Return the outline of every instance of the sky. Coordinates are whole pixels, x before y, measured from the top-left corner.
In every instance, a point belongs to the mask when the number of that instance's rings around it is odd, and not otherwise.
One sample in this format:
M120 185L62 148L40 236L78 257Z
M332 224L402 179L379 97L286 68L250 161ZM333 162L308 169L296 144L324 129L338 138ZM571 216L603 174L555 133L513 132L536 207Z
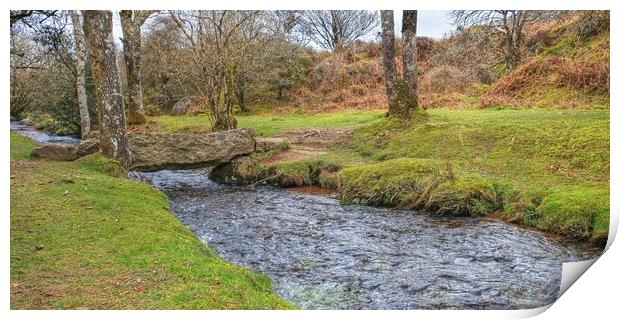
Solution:
M439 39L450 33L451 30L454 30L449 15L449 11L441 11L437 10L433 11L427 10L418 10L418 24L417 35L437 39ZM120 19L117 11L114 14L114 35L117 45L121 45L119 40L122 36L122 31L120 25ZM396 35L400 37L400 32L402 25L402 10L395 10L394 12ZM380 26L377 31L379 32Z
M452 21L449 15L449 11L440 11L418 10L418 23L417 36L432 37L430 38L439 39L450 33L450 31L455 29L452 25ZM400 35L400 31L402 26L402 10L395 10L394 13L396 35Z

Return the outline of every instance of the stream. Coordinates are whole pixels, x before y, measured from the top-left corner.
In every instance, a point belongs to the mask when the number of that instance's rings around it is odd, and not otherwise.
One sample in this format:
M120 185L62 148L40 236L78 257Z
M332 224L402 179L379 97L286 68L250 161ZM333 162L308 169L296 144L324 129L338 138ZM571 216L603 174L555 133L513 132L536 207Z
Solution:
M81 139L77 136L65 136L53 135L37 129L21 121L10 121L10 130L27 137L40 144L49 143L60 143L79 144Z
M562 262L590 259L600 254L598 250L590 250L543 233L500 222L474 218L442 218L413 211L340 204L336 194L310 194L272 187L238 187L219 184L208 179L208 170L167 170L145 173L131 172L133 178L150 183L165 193L171 201L173 214L202 240L227 260L265 274L272 279L275 293L302 309L509 309L534 308L552 303L559 293Z
M577 244L536 231L501 222L475 218L443 218L413 211L340 204L337 194L313 194L267 186L245 187L223 185L209 180L207 169L192 170L165 170L153 172L130 172L130 178L150 183L165 193L171 201L173 214L224 259L262 273L272 278L275 293L300 308L309 309L511 309L534 308L552 303L558 295L563 262L585 260L600 255L601 250L584 248ZM79 138L49 135L19 122L11 122L11 129L40 143L56 142L79 143Z

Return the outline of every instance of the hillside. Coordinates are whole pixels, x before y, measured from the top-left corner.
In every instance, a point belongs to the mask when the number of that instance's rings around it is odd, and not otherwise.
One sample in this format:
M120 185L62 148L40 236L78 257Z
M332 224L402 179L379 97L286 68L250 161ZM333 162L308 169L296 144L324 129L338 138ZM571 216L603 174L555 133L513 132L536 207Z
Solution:
M420 77L419 81L421 103L427 108L478 108L499 107L522 108L584 108L588 109L609 108L609 76L610 54L609 15L604 13L593 14L579 12L560 20L538 24L529 28L521 65L513 73L505 74L501 63L489 67L473 59L499 59L489 46L478 48L473 57L445 56L450 52L461 52L465 37L473 37L464 32L439 41L423 38L418 41ZM280 111L308 110L313 111L334 111L344 109L364 109L383 108L385 100L381 62L380 47L374 44L360 42L341 53L310 53L304 74L305 80L302 84L292 87L283 99L263 99L259 104L260 110L274 108ZM475 33L473 29L466 32Z
M530 40L530 47L535 48L538 53L512 73L496 81L481 98L482 107L497 106L554 108L604 108L609 106L610 47L609 16L593 16L589 14L581 14L564 21L545 26L536 31Z

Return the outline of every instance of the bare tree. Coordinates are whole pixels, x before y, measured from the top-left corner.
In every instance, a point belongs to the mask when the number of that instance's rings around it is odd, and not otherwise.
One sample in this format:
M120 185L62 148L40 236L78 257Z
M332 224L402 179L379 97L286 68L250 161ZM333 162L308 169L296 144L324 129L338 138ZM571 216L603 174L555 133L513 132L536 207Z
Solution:
M191 53L190 61L192 65L183 77L192 78L190 90L196 93L199 99L208 107L212 126L214 130L227 130L236 128L237 122L233 115L233 108L238 102L238 84L240 69L244 68L249 58L248 54L252 49L257 39L261 39L263 32L261 28L260 11L185 11L172 13L172 18L181 32L183 41L180 45L190 49Z
M128 146L126 131L125 109L123 100L120 77L116 62L116 50L112 30L112 11L95 11L89 10L83 12L84 20L84 31L91 62L95 86L100 123L100 142L99 147L102 153L120 161L123 166L128 167L132 161L132 156Z
M417 110L419 107L418 99L417 68L417 46L416 42L417 24L417 10L403 10L402 31L403 48L402 53L403 64L404 94L403 101L406 105L406 110L402 111L407 113L407 118L410 109Z
M272 38L283 38L289 43L299 47L307 45L309 40L307 36L300 30L301 26L300 24L304 10L276 10L274 11L269 11L265 12L265 19L267 22L267 28Z
M397 83L395 55L394 16L392 10L381 10L381 21L382 33L381 31L383 64L386 92L388 100L388 113L391 117L401 113L398 106L397 89Z
M147 10L121 10L120 15L123 34L123 49L126 71L128 90L128 122L131 124L137 124L144 123L146 120L143 103L141 72L141 27L149 16L156 11Z
M76 88L80 118L80 127L81 137L84 138L90 131L90 117L88 107L86 89L86 68L87 52L83 29L82 26L81 18L78 12L70 9L69 14L71 18L74 31L76 55Z
M14 24L20 21L22 21L31 28L34 24L41 24L47 19L55 15L58 10L10 10L10 27L12 28ZM30 17L34 17L33 21L29 21Z
M338 51L362 37L373 31L378 26L378 20L376 12L372 11L358 10L309 10L302 12L299 21L301 32L322 48L334 51Z
M504 61L507 73L512 72L521 61L521 50L525 37L524 30L524 26L539 19L544 18L548 11L512 10L456 10L451 13L455 23L464 27L482 24L490 26L493 33L501 37L504 48Z

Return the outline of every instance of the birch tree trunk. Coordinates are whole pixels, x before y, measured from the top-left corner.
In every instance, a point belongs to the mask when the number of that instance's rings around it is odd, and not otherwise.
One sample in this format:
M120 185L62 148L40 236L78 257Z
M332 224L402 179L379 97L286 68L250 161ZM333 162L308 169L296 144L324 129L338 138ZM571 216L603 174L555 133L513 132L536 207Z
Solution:
M69 14L71 18L74 31L76 55L76 87L80 119L81 137L83 138L91 131L90 122L90 117L88 108L85 81L85 69L87 56L87 52L83 30L80 16L78 12L70 9Z
M84 11L84 31L91 62L97 99L97 104L100 121L100 151L104 154L120 161L123 166L127 167L131 164L132 156L128 146L128 141L126 133L126 126L125 111L118 68L116 62L116 50L113 38L112 27L112 11L93 11Z
M392 10L381 10L381 24L382 30L381 34L382 46L383 66L386 90L388 101L388 114L391 116L395 115L399 113L398 106L396 79L395 48L394 21L393 12Z
M405 109L406 117L409 117L410 109L416 111L419 109L417 76L417 46L416 42L417 24L417 10L403 10L402 36L403 46L402 54L403 64L404 92L402 92L402 102Z
M144 123L146 119L143 105L143 101L141 77L141 26L153 11L123 10L120 13L123 36L123 50L126 70L128 89L128 110L129 108L128 121L131 124L137 124Z

